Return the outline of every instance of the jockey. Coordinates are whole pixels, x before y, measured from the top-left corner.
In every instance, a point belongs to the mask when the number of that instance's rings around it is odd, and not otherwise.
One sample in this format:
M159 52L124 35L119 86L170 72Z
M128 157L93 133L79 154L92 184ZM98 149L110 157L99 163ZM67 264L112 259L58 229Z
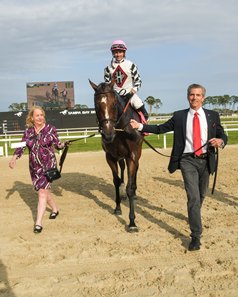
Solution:
M142 101L136 93L141 86L142 81L137 67L134 63L129 60L125 59L125 55L127 48L126 43L122 40L116 40L112 43L111 47L112 57L111 64L104 69L104 79L106 83L111 82L113 76L115 79L114 90L117 91L122 98L129 99L130 97L132 107L138 111L142 112L146 121L148 120L148 114Z
M58 90L58 86L56 82L55 81L53 88L53 90Z

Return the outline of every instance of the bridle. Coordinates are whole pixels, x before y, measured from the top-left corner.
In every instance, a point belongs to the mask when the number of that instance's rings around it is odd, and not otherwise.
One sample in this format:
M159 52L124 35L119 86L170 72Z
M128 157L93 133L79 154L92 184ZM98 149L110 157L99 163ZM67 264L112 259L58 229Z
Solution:
M124 109L122 113L116 120L111 118L104 118L100 120L99 121L98 111L95 104L96 113L98 120L99 131L101 134L102 128L104 123L112 123L112 127L113 126L115 131L118 132L118 131L122 131L124 129L118 129L116 128L120 122L121 119L124 113ZM114 104L114 108L117 109L115 108L121 107L121 109L123 109L121 105L120 107L120 103L117 98L117 94L116 91L112 90L108 91L101 91L97 92L97 90L94 95L94 99L95 103L97 101L96 96L100 95L111 94L115 97L116 101Z

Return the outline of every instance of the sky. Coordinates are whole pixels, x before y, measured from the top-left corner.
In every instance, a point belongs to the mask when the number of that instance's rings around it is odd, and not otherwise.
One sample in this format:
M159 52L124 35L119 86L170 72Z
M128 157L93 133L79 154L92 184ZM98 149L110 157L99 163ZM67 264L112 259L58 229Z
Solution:
M75 104L85 104L90 108L94 108L93 99L94 92L89 84L88 79L97 84L103 82L104 69L111 61L110 46L115 39L123 39L127 45L126 58L134 62L138 67L143 82L138 94L143 101L150 95L163 101L159 113L169 113L179 109L187 108L188 104L186 96L187 86L195 82L204 85L207 90L207 96L220 95L238 95L237 85L238 77L238 0L149 0L41 0L0 0L0 112L8 111L9 104L27 102L26 87L26 82L33 82L74 81L75 99Z

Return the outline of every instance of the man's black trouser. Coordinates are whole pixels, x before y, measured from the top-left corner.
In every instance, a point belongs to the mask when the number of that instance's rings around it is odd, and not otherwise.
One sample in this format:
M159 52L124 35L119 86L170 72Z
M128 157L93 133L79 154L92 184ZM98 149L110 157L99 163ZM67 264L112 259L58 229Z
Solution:
M203 201L204 200L209 183L209 173L207 163L207 159L206 157L202 159L187 155L183 155L183 156L180 162L180 166L184 182L185 189L187 194L187 202L188 216L189 224L191 232L191 237L201 238L202 230L201 209Z

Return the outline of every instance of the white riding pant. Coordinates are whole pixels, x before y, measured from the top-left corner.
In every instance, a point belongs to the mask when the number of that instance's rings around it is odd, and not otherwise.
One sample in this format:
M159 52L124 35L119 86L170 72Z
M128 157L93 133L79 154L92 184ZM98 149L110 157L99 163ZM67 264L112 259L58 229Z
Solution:
M137 94L135 94L131 97L130 101L131 99L131 104L133 108L137 109L136 110L140 108L142 105L143 107L143 102L139 97Z

